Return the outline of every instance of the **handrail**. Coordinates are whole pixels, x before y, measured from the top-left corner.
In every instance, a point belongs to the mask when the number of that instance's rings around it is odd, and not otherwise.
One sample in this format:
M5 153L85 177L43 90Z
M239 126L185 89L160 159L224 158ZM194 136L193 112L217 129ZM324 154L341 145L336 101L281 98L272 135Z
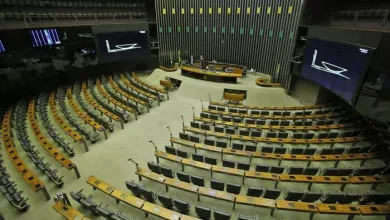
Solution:
M285 89L285 93L288 94L286 95L293 94L299 97L300 98L299 102L301 105L302 101L303 100L304 100L308 102L309 103L315 104L315 102L314 102L303 97L303 96L292 91L287 89Z

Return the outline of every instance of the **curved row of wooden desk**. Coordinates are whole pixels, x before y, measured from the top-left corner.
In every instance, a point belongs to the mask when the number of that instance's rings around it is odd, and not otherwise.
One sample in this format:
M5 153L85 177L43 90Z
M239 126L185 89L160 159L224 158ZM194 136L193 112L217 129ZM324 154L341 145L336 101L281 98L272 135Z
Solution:
M222 154L221 155L222 160L224 155L235 155L240 156L249 157L249 161L251 162L253 158L272 159L282 161L282 160L297 161L307 161L309 166L311 162L320 162L337 161L335 162L344 161L361 160L363 161L369 159L382 158L384 152L377 152L361 153L351 154L329 155L314 155L292 154L288 154L266 153L259 151L254 152L241 150L237 150L230 148L224 148L203 144L189 141L174 137L173 136L170 140L171 143L179 144L185 146L190 147L195 149L195 153L198 150L203 150ZM334 167L337 167L336 163Z
M281 107L276 106L270 107L265 106L245 105L233 104L223 103L225 102L210 101L210 104L213 105L224 107L233 108L238 108L256 110L301 110L305 110L320 109L330 107L332 106L330 104L326 104L307 106L297 106Z
M132 84L131 83L124 75L122 72L120 75L121 80L127 87L136 92L139 94L145 95L144 96L155 100L159 100L160 99L156 96L152 94L140 89Z
M261 142L268 143L291 144L304 144L308 145L313 144L324 144L347 143L355 143L360 141L367 140L367 138L358 136L359 137L344 137L340 138L320 139L315 138L311 139L306 139L278 138L256 137L236 135L232 135L225 133L221 133L212 131L208 131L196 128L184 126L182 131L187 131L199 134L202 134L206 136L212 136L220 138L225 138L229 140L234 140L247 141L256 143Z
M310 190L313 184L341 184L340 191L344 190L347 184L372 184L372 189L376 188L378 184L382 184L390 182L390 175L361 176L337 176L303 175L281 174L272 173L264 172L258 172L254 170L248 171L232 168L225 167L218 165L213 165L202 162L192 160L187 158L183 158L175 155L170 154L160 151L156 151L154 155L158 159L156 160L163 159L168 160L173 162L181 164L183 172L185 166L188 166L208 171L210 171L211 177L213 177L213 173L218 173L230 175L237 176L242 178L242 184L245 184L245 179L249 178L254 179L274 181L275 185L275 190L280 182L293 182L308 183L308 190Z
M67 123L65 121L60 115L57 110L55 100L55 93L54 91L50 93L49 100L49 104L50 110L55 120L61 127L66 133L69 137L70 137L77 143L83 143L86 151L88 151L88 147L86 142L82 135L78 132L72 129L72 127Z
M15 147L14 143L12 139L11 128L11 113L12 111L10 107L5 114L3 118L2 125L2 140L6 151L10 159L22 177L25 181L35 192L42 191L46 199L46 200L50 200L50 196L45 186L41 180L29 169L25 163L20 157Z
M85 216L77 210L75 209L71 206L65 204L57 200L53 206L52 207L54 210L66 219L69 220L90 220L89 218Z
M87 181L88 184L92 186L94 190L97 189L115 199L117 203L122 202L144 212L146 217L150 214L158 217L163 219L172 220L193 220L198 219L193 217L185 215L146 201L121 190L94 176L90 176Z
M361 126L353 123L341 124L323 125L303 126L285 126L263 125L259 125L243 123L228 122L219 120L215 120L206 118L198 117L200 116L196 116L192 118L196 121L211 124L214 126L219 125L230 127L241 128L249 129L270 130L294 130L292 131L299 130L328 130L335 129L354 128L358 128Z
M159 68L167 72L173 72L177 70L179 68L170 68L162 66L159 66Z
M163 90L165 89L158 88L154 86L148 84L139 79L135 73L133 71L132 75L135 81L136 81L140 84L150 89L155 91L156 92L164 94L167 94L167 91Z
M73 99L73 95L70 87L68 87L66 93L68 100L71 105L73 109L80 118L87 124L88 124L93 127L95 131L105 131L104 127L98 123L86 113L80 109Z
M132 101L138 105L138 104L146 106L148 109L148 103L135 97L134 96L127 93L120 88L119 87L113 79L112 76L109 76L108 79L109 83L112 87L116 91L127 99Z
M82 85L82 91L84 95L84 96L91 105L100 112L105 115L111 120L113 120L117 122L120 122L121 124L122 129L124 129L124 127L122 119L120 117L109 111L99 104L89 93L87 87L86 82L83 82Z
M263 87L281 87L281 84L277 83L269 83L267 79L259 78L257 79L256 80L256 84Z
M288 116L276 115L260 115L248 114L234 113L223 111L212 110L204 108L202 110L203 113L207 113L216 115L225 116L235 117L253 119L262 119L283 120L305 120L309 119L330 118L334 118L342 115L343 114L337 113L322 114L304 115L292 115Z
M46 138L40 129L37 122L35 118L35 99L33 99L29 102L28 109L28 117L32 130L40 144L54 159L64 167L69 170L74 170L77 178L81 178L77 167L73 162L60 152L60 150L55 146L50 143Z
M199 202L200 196L210 197L233 203L233 211L235 208L236 204L267 208L271 209L271 217L273 214L274 210L285 210L305 212L311 213L310 218L311 220L314 214L335 214L358 215L385 215L390 214L390 204L382 205L375 205L377 204L367 205L341 204L327 204L309 203L296 201L276 200L258 197L254 197L243 195L236 195L229 193L195 185L172 178L166 177L162 175L154 173L146 168L140 168L135 172L140 178L143 177L162 184L166 186L166 191L168 191L168 187L173 187L188 192L197 194Z
M181 74L192 78L200 79L208 81L216 82L233 83L237 83L237 78L242 78L242 74L236 73L232 73L220 72L218 73L214 71L206 70L201 69L192 67L181 66L180 68L181 70Z

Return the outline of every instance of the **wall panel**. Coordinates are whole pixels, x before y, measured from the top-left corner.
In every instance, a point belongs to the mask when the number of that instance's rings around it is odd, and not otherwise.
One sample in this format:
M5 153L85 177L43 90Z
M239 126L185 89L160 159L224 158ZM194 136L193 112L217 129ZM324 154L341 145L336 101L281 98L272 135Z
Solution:
M248 0L244 1L232 0L155 0L160 52L160 65L170 66L184 59L188 60L192 54L196 60L201 54L206 59L245 65L258 71L272 76L274 82L280 82L286 89L290 80L289 70L290 58L294 48L295 36L304 0Z

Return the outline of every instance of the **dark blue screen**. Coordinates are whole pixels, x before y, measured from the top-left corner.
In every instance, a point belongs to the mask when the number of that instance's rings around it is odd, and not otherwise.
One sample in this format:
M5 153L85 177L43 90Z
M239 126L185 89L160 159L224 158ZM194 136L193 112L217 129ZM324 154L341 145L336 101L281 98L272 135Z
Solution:
M349 103L353 104L356 97L356 93L372 57L373 50L367 48L354 45L340 43L315 39L309 39L306 45L306 48L304 54L304 65L302 71L303 76L321 85L341 97Z

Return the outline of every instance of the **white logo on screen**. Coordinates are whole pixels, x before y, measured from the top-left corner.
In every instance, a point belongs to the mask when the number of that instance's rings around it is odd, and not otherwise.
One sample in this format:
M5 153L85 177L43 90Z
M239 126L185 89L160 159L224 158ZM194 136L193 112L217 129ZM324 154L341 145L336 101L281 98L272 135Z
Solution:
M110 47L110 43L107 39L106 41L106 45L108 53L114 53L123 51L136 49L141 48L141 46L137 46L138 44L139 43L127 44L115 45L116 49L111 49Z
M360 52L366 54L368 53L368 49L366 49L360 48Z
M321 62L323 66L319 66L315 64L316 61L317 51L318 50L314 50L314 52L311 67L315 68L315 69L333 74L347 79L351 79L350 78L340 73L345 72L349 71L348 70L339 66L337 66L333 64L322 61Z

